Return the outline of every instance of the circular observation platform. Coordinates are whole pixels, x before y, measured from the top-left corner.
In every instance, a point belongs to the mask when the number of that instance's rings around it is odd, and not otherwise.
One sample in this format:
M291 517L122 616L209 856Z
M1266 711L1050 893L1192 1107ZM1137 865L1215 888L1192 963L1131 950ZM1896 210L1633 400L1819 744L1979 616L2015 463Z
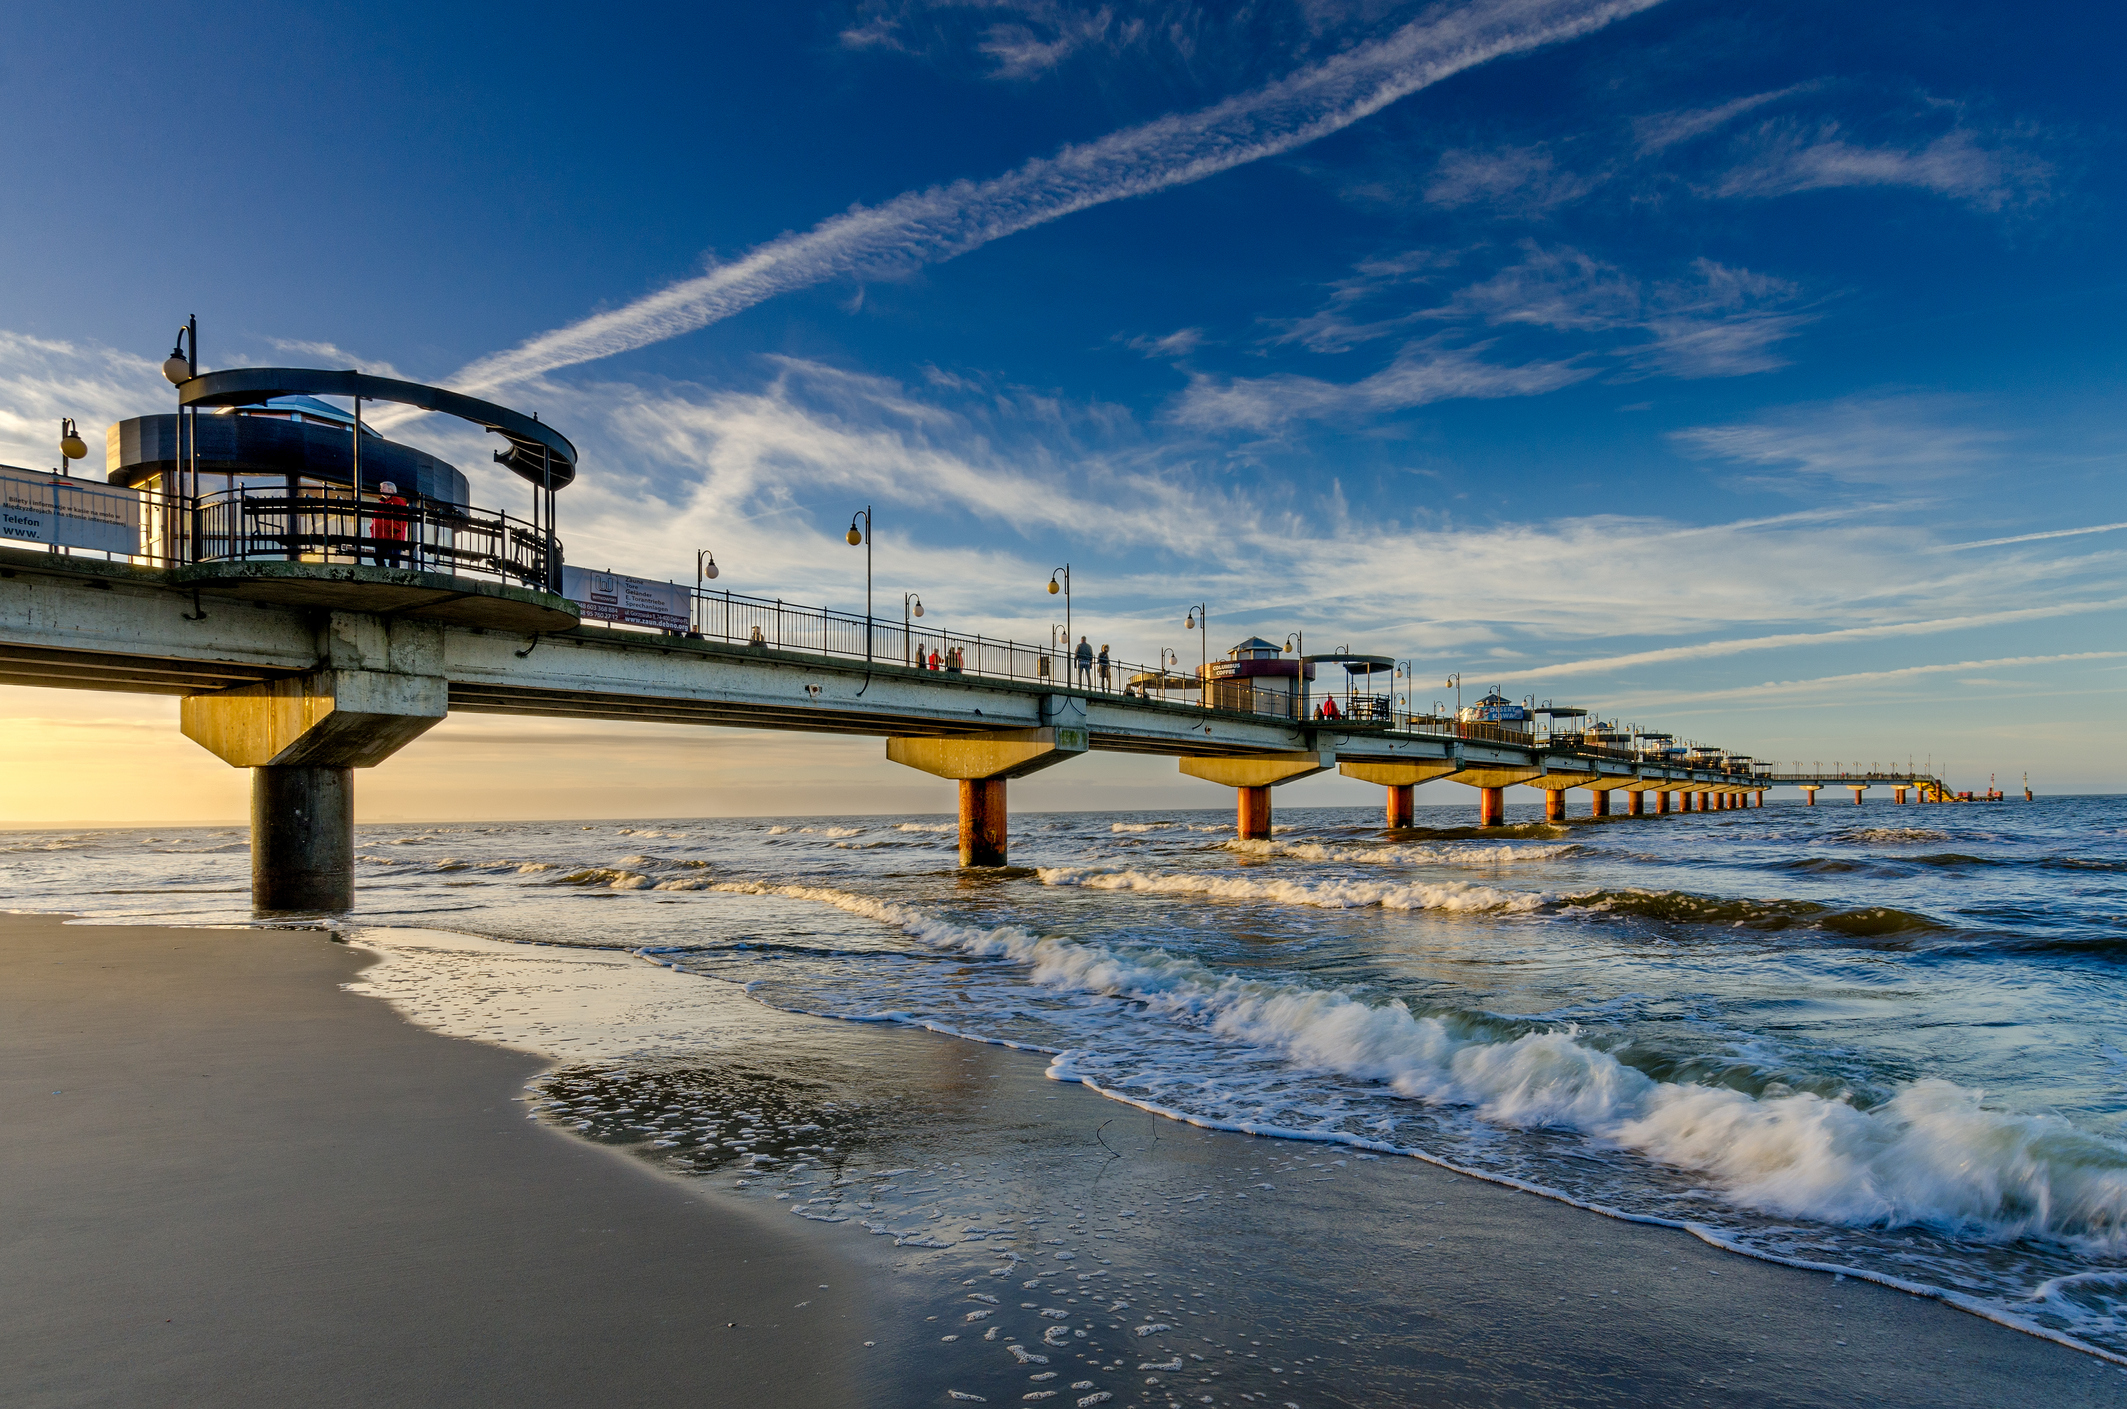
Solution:
M356 372L293 368L241 368L198 374L177 383L180 414L138 418L112 426L108 438L109 478L142 492L145 555L169 565L173 584L219 595L310 609L357 611L531 633L569 629L580 622L579 606L561 594L562 546L555 534L555 494L575 478L578 456L572 442L536 418L446 389ZM530 518L471 506L466 476L426 451L386 439L362 418L365 401L446 414L499 436L507 444L492 457L532 488ZM350 398L352 413L317 398Z

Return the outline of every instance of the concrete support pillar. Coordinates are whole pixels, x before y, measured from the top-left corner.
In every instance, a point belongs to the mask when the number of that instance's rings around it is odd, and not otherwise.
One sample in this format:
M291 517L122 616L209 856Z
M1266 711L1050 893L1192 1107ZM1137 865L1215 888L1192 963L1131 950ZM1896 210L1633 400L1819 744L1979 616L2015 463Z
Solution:
M269 912L341 912L353 905L353 785L351 768L323 766L263 766L252 769L252 887L254 908Z
M1854 804L1858 806L1862 805L1862 795L1865 790L1865 786L1849 786L1854 796Z
M1637 817L1645 814L1645 793L1640 790L1634 790L1629 793L1628 800L1628 815Z
M1597 817L1607 816L1610 811L1610 795L1607 789L1593 789L1591 815Z
M1806 786L1802 790L1805 794L1807 806L1814 807L1817 803L1817 796L1818 788Z
M1672 792L1668 790L1661 790L1656 793L1656 815L1666 815L1672 810Z
M1271 788L1268 784L1237 787L1237 834L1244 839L1267 839L1271 836L1273 823Z
M959 779L959 836L960 864L964 867L998 867L1007 864L1008 837L1007 778Z
M1894 803L1898 805L1905 805L1907 802L1907 789L1902 786L1894 788Z
M1480 791L1480 827L1490 828L1504 825L1504 787L1482 787Z
M1763 790L1758 790L1753 795L1753 806L1762 810L1764 794Z
M1385 825L1390 829L1408 829L1414 824L1414 784L1397 784L1386 787L1387 812Z
M895 737L887 739L888 760L959 782L959 831L961 866L992 867L1007 865L1008 845L1007 781L1082 755L1088 748L1088 735L1084 729L1058 727L944 737Z
M1563 822L1566 818L1565 789L1545 789L1544 793L1545 801L1545 821L1550 822Z
M352 769L375 767L446 716L448 685L442 674L442 628L434 623L400 621L358 613L331 612L322 621L319 668L294 676L181 699L182 732L229 764L253 770L252 831L253 904L261 912L343 912L353 902Z

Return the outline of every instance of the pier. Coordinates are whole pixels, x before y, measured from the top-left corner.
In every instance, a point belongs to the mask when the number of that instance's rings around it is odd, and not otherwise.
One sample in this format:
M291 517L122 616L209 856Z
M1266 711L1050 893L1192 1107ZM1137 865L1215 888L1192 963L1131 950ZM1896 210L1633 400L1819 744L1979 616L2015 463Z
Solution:
M78 520L108 529L99 557L47 544L0 547L0 683L177 695L182 732L232 766L252 770L253 903L264 912L342 911L352 903L354 772L379 766L451 712L626 720L884 737L887 759L957 784L962 865L1000 867L1009 859L1008 782L1097 751L1172 756L1183 774L1233 791L1241 837L1270 836L1275 787L1331 770L1384 788L1387 827L1411 826L1415 788L1443 779L1479 790L1481 826L1503 825L1505 788L1521 783L1544 792L1547 819L1566 819L1569 792L1586 792L1588 816L1609 816L1617 792L1629 818L1761 806L1767 789L1891 786L1941 798L1940 780L1912 775L1781 775L1744 756L1674 747L1668 735L1584 728L1581 710L1543 709L1544 728L1492 695L1473 717L1420 714L1371 686L1389 659L1342 652L1296 659L1253 639L1195 675L1123 665L1095 681L1058 649L921 629L915 624L709 589L661 585L661 600L631 608L595 574L579 574L574 596L555 522L556 496L576 475L574 446L537 420L457 393L353 373L250 368L181 377L179 414L119 423L109 433L112 490L51 476ZM525 518L464 503L463 477L361 424L363 402L396 402L461 417L503 438L497 458L529 485L533 512ZM1343 666L1345 690L1311 693L1321 666ZM324 394L355 399L353 418L313 399Z

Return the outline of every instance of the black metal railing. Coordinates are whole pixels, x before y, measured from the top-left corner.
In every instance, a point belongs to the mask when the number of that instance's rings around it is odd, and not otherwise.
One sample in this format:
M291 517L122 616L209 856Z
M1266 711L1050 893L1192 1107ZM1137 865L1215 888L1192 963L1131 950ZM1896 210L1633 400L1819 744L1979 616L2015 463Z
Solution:
M544 590L557 590L559 544L534 525L505 513L427 501L398 505L341 497L234 490L200 497L192 503L191 562L268 561L343 563L406 568L449 575L497 578Z
M141 551L129 557L159 566L241 562L293 562L395 567L452 576L494 579L558 594L561 587L561 543L539 525L507 513L426 500L395 504L339 493L237 488L191 497L146 490L141 495Z

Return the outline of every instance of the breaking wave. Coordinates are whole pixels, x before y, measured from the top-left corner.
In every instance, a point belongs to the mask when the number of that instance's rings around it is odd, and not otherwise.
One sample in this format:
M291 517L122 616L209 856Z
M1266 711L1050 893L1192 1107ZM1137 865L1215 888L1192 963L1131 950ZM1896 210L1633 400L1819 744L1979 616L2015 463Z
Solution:
M1583 853L1586 849L1574 843L1520 846L1494 845L1444 846L1399 844L1364 846L1235 838L1219 845L1237 854L1331 862L1382 865L1440 865L1495 866L1557 859Z
M1262 900L1337 909L1376 907L1392 910L1535 910L1552 897L1454 881L1397 883L1361 881L1306 882L1191 873L1149 874L1135 870L1114 871L1075 867L1041 868L1036 872L1043 885L1170 894L1189 894L1236 900Z
M1020 965L1026 982L1053 990L1125 1001L1133 1012L1276 1058L1284 1067L1371 1083L1407 1100L1463 1110L1494 1126L1576 1132L1598 1148L1624 1150L1708 1180L1731 1204L1767 1213L1862 1228L1919 1228L1989 1243L2036 1237L2108 1254L2127 1249L2127 1145L2079 1130L2059 1116L1990 1109L1980 1093L1937 1078L1912 1081L1876 1105L1767 1084L1758 1091L1660 1080L1587 1041L1570 1025L1512 1034L1515 1024L1473 1015L1418 1013L1401 1002L1372 1003L1343 990L1223 975L1196 960L1149 947L1111 946L1005 926L987 929L947 921L906 905L816 886L723 881L715 889L815 901L889 925L932 949ZM1217 1087L1200 1073L1174 1072L1166 1112L1274 1134L1340 1139L1330 1132L1268 1130L1237 1121L1185 1093ZM1055 1074L1073 1080L1096 1053L1057 1052ZM830 1016L909 1021L909 1013L831 1013Z

